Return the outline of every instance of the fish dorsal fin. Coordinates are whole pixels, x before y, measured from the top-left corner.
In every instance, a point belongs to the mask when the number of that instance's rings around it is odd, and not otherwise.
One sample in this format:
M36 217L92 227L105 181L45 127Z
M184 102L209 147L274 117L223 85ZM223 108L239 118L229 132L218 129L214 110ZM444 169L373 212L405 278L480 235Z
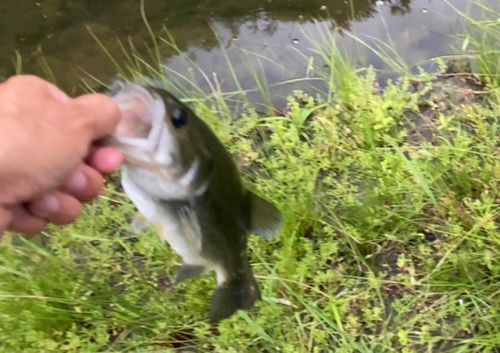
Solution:
M143 232L146 228L148 228L151 223L150 222L141 212L137 212L134 216L131 223L132 229L135 234L139 234Z
M249 231L254 234L266 239L270 239L278 232L281 227L282 221L282 213L274 205L249 191L250 209L250 218Z

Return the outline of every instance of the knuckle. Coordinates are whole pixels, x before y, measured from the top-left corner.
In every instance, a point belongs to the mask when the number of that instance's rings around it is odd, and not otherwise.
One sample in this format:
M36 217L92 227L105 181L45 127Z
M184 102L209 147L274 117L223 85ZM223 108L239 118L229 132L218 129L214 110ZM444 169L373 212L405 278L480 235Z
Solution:
M4 85L21 86L25 87L24 86L28 84L32 86L37 85L46 84L46 81L34 75L17 75L11 77L4 82Z

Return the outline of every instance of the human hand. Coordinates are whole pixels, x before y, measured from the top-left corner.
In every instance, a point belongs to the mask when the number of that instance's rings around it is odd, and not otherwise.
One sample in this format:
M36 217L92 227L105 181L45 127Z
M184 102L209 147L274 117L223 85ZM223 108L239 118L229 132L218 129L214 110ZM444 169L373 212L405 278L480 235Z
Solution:
M90 201L99 195L103 187L103 179L100 173L110 172L119 167L123 157L118 150L111 148L99 148L92 146L92 142L113 132L120 119L120 110L111 99L101 94L84 95L74 99L70 98L52 84L34 76L15 76L0 85L0 236L5 229L29 235L35 234L43 229L47 223L61 225L73 222L81 212L81 203Z

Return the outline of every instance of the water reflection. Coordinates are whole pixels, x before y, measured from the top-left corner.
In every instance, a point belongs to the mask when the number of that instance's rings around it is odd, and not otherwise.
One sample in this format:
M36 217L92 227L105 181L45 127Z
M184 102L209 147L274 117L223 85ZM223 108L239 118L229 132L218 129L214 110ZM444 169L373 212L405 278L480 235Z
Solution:
M311 45L304 33L318 40L322 34L317 23L325 24L323 31L349 30L358 35L368 34L386 41L388 32L404 57L415 63L433 56L449 53L449 39L446 34L452 32L457 18L453 10L442 1L420 0L395 0L382 2L374 0L250 0L242 1L211 0L148 0L145 7L145 15L153 31L157 34L166 25L178 47L204 71L210 74L214 73L225 90L237 89L227 66L222 48L226 49L244 88L255 86L248 72L248 60L252 61L259 56L270 57L273 62L262 60L263 69L270 84L306 75L306 64L294 60L290 46L307 53ZM44 67L37 49L41 46L46 59L60 85L67 90L74 88L86 71L105 81L116 75L116 69L86 29L86 23L120 64L125 58L116 39L124 41L130 40L135 44L140 55L149 55L147 47L151 47L152 42L142 18L138 0L22 0L0 1L0 76L9 76L15 72L12 60L16 49L22 55L24 72L43 75ZM186 60L164 43L160 50L169 68L188 74L194 65L187 65ZM358 65L374 64L381 66L379 59L346 37L344 41ZM209 91L209 84L198 76L199 84ZM462 0L451 0L456 7L463 8ZM282 89L282 95L290 91L288 87ZM219 38L214 35L213 28Z

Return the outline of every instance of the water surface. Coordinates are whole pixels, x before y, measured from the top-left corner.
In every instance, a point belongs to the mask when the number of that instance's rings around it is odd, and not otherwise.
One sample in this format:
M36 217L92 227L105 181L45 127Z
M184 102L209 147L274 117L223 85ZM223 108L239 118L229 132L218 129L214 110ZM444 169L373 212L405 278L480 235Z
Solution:
M244 89L255 89L255 82L248 71L248 63L264 57L273 61L261 59L261 64L269 85L312 74L307 71L307 62L299 53L309 56L313 54L307 37L319 40L328 32L348 31L368 41L373 37L395 46L404 59L411 65L422 63L431 58L452 53L450 34L456 33L460 17L445 0L400 0L386 1L364 0L249 0L242 1L214 0L147 0L145 4L145 14L152 30L157 34L166 26L183 55L177 53L165 43L160 43L160 49L167 67L187 75L200 69L207 74L210 84L202 76L197 75L198 84L206 91L217 81L226 92L237 88L226 61L227 54ZM130 39L137 47L140 54L146 56L152 41L142 17L139 0L7 0L0 3L0 76L9 76L15 72L15 51L22 55L24 72L44 75L44 63L41 59L40 48L59 85L70 91L79 85L86 72L106 82L116 75L116 69L87 30L87 24L120 63L124 58L117 38L125 42ZM383 62L374 54L344 34L343 45L350 51L354 64L362 66L372 64L378 68L383 68ZM295 88L300 88L300 84L276 86L273 93L285 95ZM464 11L467 4L465 0L449 0L450 4ZM194 62L186 65L186 56Z

